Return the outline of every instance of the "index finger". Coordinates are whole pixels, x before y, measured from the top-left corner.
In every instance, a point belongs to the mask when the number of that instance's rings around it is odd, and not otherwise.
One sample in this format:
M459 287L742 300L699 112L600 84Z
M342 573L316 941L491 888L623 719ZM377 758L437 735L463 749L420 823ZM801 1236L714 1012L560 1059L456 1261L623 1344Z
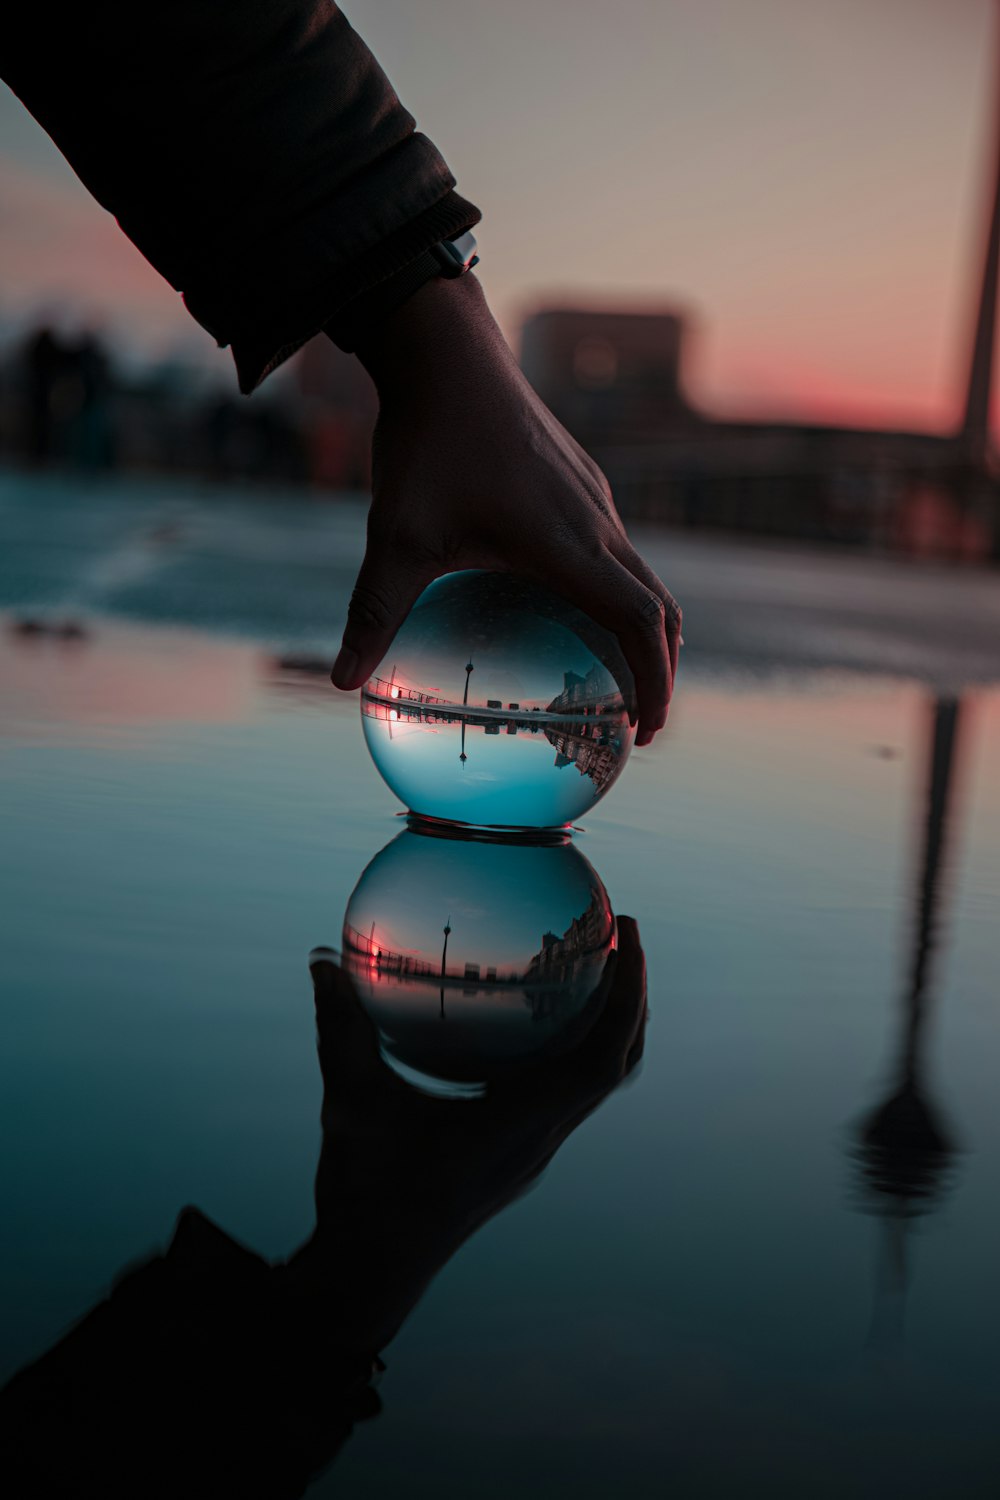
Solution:
M680 604L655 572L646 562L623 533L620 539L611 543L611 550L621 564L625 567L651 591L658 595L664 607L664 627L671 672L671 690L675 683L678 664L683 614Z
M672 690L673 672L667 644L666 609L663 599L609 552L603 550L598 558L588 555L578 573L584 584L583 590L577 585L577 602L599 623L611 630L617 636L635 681L637 700L637 744L648 743L665 722Z

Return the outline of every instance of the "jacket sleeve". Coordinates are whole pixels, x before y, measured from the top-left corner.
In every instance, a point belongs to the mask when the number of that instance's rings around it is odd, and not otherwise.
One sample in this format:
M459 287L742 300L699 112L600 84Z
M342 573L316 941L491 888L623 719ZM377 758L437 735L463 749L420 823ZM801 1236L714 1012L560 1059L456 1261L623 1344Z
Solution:
M479 211L454 192L454 179L433 144L417 131L375 59L332 0L180 0L136 9L112 0L35 2L0 20L0 72L53 139L85 184L152 264L183 296L189 311L235 357L241 390L248 392L328 321L443 238L455 237L479 221Z

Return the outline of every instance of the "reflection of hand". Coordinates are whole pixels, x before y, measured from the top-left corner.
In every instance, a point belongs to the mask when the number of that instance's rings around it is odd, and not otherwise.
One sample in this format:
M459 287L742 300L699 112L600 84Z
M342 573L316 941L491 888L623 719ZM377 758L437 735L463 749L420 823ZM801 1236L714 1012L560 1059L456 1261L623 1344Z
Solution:
M332 680L344 690L361 686L379 664L408 611L425 586L444 572L475 567L519 573L553 589L618 636L637 685L639 744L647 743L664 722L677 663L680 612L668 591L629 543L602 472L551 414L525 380L488 309L474 276L431 282L405 303L371 344L359 352L380 391L380 413L374 443L374 496L369 521L368 551L358 579Z
M134 1496L296 1495L329 1462L356 1422L379 1410L369 1383L375 1353L389 1341L427 1283L468 1235L533 1181L563 1141L634 1067L642 1053L645 1012L645 966L635 923L621 918L619 953L611 956L573 1051L509 1079L480 1101L451 1102L426 1098L402 1083L379 1059L374 1032L347 977L324 955L313 966L324 1098L322 1155L316 1184L317 1231L285 1266L271 1267L192 1209L184 1210L168 1251L123 1274L114 1290L43 1357L20 1372L0 1394L0 1487L27 1500L82 1490L112 1500Z
M336 1320L350 1319L352 1346L373 1351L385 1347L432 1276L472 1232L533 1183L563 1141L634 1068L642 1054L646 1008L645 964L635 922L619 918L619 951L610 955L598 989L580 1020L580 1034L573 1048L490 1085L483 1099L458 1102L424 1096L400 1080L380 1059L374 1026L361 1008L353 983L326 952L315 953L312 967L324 1088L322 1153L316 1184L317 1234L288 1266L289 1278L305 1287L323 1285L328 1302L336 1284Z

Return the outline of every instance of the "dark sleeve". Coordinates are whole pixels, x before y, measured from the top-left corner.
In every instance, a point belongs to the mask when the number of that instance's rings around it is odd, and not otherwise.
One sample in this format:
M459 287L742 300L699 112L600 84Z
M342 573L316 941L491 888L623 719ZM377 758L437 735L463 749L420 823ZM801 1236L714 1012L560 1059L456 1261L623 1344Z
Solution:
M0 1487L16 1500L48 1500L54 1496L96 1496L103 1500L193 1500L206 1495L293 1500L337 1453L356 1423L378 1415L379 1401L369 1382L378 1363L341 1346L332 1325L289 1320L269 1266L192 1208L181 1216L171 1248L122 1274L111 1293L38 1360L19 1371L0 1392Z
M12 4L0 24L0 58L5 79L63 152L85 184L157 270L183 295L188 310L223 345L232 345L242 391L248 392L297 347L374 285L399 271L440 239L456 237L479 220L479 211L455 193L453 177L431 141L419 133L372 55L332 0L171 0L160 6L129 6L104 0L87 3Z

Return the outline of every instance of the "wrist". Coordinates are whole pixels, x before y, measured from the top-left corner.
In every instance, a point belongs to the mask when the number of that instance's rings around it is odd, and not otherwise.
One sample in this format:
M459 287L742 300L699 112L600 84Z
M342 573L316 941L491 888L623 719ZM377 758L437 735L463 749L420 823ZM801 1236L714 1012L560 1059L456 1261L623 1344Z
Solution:
M480 283L471 273L454 279L435 278L427 282L382 321L356 349L356 355L371 376L380 394L404 384L412 386L432 369L468 366L468 361L500 346L510 358L508 348L489 308Z

